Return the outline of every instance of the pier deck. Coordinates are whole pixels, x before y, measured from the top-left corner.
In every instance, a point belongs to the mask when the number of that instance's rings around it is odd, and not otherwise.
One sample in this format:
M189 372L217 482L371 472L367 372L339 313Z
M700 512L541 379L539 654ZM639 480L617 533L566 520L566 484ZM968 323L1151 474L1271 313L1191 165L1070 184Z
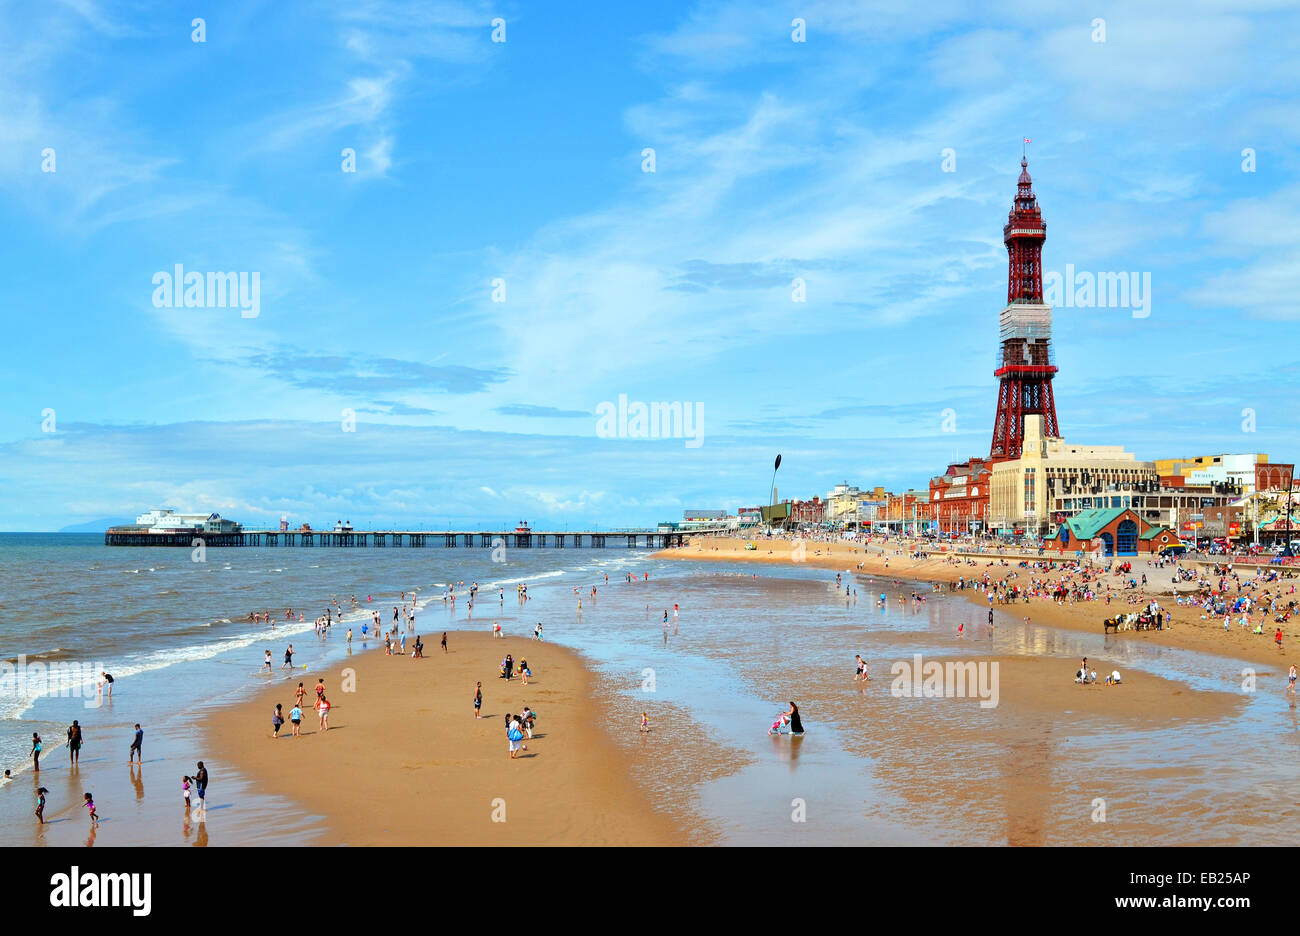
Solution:
M658 549L680 546L693 535L723 530L662 531L638 530L589 531L515 531L323 530L251 530L206 534L195 531L152 532L148 530L111 528L104 533L105 546L165 546L191 548L202 544L205 548L226 547L395 547L488 548L603 548L612 547Z

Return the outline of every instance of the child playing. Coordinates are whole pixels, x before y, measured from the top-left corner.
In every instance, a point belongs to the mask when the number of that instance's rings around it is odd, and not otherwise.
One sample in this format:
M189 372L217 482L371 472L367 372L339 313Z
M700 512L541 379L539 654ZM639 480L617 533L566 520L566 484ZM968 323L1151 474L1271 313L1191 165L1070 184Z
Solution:
M289 715L292 727L291 733L293 737L300 737L300 728L302 717L302 711L297 703L290 711Z
M648 715L644 710L641 717L641 723L639 729L640 732L649 732L648 719Z
M190 788L191 778L187 775L182 777L182 783L183 797L186 810L188 811L191 804L191 792Z
M87 791L84 795L84 806L87 810L92 826L95 826L100 821L96 811L96 807L91 793Z
M44 824L43 813L46 803L46 799L45 795L48 791L47 788L39 787L37 790L37 803L35 811L35 816L37 817L40 824Z

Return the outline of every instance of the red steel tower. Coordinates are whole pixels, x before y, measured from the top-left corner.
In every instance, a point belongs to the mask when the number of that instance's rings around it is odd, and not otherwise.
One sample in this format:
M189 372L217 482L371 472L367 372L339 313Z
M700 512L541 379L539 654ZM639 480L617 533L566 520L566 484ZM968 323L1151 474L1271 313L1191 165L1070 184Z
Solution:
M1060 437L1052 388L1052 379L1057 371L1051 346L1051 308L1043 303L1041 250L1046 237L1046 227L1033 191L1026 159L1022 158L1017 194L1004 229L1004 242L1009 253L1008 305L1000 314L1000 352L994 376L1000 379L998 405L989 458L997 462L1021 456L1025 416L1040 415L1045 417L1044 436Z

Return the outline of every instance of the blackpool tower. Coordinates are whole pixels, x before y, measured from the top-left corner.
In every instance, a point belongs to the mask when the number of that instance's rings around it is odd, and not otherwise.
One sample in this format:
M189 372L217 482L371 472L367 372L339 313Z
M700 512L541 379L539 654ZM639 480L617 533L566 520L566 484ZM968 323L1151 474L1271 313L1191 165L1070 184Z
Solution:
M1017 194L1004 229L1004 240L1009 256L1007 307L1000 314L1000 349L995 377L1000 381L997 410L990 452L990 460L1001 461L1020 457L1024 435L1024 420L1027 415L1044 416L1044 436L1060 436L1051 382L1057 370L1051 345L1051 307L1044 304L1041 251L1046 237L1046 227L1034 194L1026 160L1022 158Z

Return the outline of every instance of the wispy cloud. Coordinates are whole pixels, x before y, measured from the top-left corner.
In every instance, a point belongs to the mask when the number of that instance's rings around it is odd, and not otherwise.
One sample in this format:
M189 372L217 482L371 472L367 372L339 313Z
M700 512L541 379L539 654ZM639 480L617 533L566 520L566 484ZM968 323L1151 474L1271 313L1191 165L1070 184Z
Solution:
M529 418L573 418L590 417L594 415L590 411L561 409L557 407L528 404L509 404L493 408L495 412L508 416L517 416Z

